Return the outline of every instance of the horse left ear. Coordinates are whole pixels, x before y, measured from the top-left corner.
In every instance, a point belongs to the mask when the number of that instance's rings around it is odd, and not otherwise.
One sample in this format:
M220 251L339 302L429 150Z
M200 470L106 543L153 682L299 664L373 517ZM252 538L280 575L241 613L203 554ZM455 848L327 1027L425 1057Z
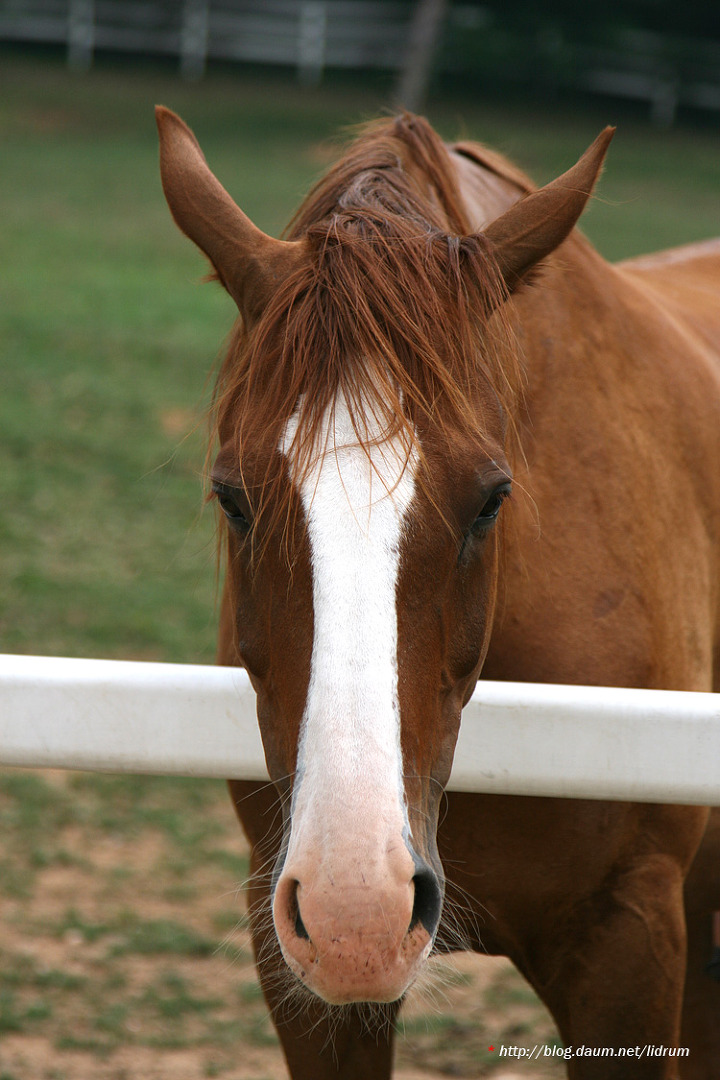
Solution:
M607 127L572 168L544 187L527 195L498 218L489 224L484 231L485 238L490 241L497 264L508 288L512 292L535 265L559 246L572 230L583 211L601 171L606 152L615 131L615 127Z

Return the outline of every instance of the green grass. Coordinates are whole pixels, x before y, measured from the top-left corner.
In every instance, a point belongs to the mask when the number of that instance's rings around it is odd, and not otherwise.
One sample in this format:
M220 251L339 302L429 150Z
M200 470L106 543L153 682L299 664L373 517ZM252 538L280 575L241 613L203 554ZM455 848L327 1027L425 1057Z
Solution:
M56 924L48 924L45 930L54 936L62 938L71 933L78 942L93 944L103 940L106 944L106 956L113 957L132 953L138 955L169 955L205 957L213 955L221 946L221 941L204 936L173 920L163 919L144 920L132 911L120 911L109 921L101 922L87 919L71 908Z
M329 141L343 126L374 115L383 105L382 86L331 78L322 88L299 90L291 77L234 71L188 86L166 70L131 64L74 77L60 63L0 54L0 187L3 202L0 265L0 651L210 662L215 636L214 524L203 503L204 420L219 350L233 319L233 306L218 287L199 284L207 266L173 225L160 191L152 105L163 101L193 124L213 169L259 226L277 235L331 155ZM204 1076L231 1074L240 1045L276 1045L256 986L236 887L249 870L222 784L208 781L80 775L58 778L10 771L0 777L0 1033L46 1039L59 1063L42 1078L68 1076L61 1053L85 1052L101 1058L127 1042L146 1047L208 1046ZM569 166L606 122L620 121L600 193L587 216L585 228L604 254L614 259L719 232L720 157L714 132L699 130L658 131L600 106L586 112L496 101L432 101L429 115L446 137L474 137L498 147L543 182ZM443 1013L428 1031L427 1020L408 1022L405 1061L438 1069L457 1050L458 1076L494 1068L482 1040L504 1033ZM521 984L499 980L493 996L523 1024L536 1007ZM31 1074L0 1057L0 1079ZM464 975L448 980L449 993L464 992Z
M204 261L174 228L160 192L152 105L159 100L180 111L195 128L216 173L261 227L277 234L328 159L328 139L346 124L375 114L383 103L379 90L344 80L301 92L289 76L220 74L196 85L183 84L170 72L143 67L98 68L85 77L72 76L59 62L27 60L7 53L0 68L0 180L4 209L0 253L3 270L0 303L0 552L0 648L9 651L193 661L212 660L215 622L214 527L209 512L202 513L201 477L205 448L203 419L218 351L233 319L233 306L218 287L200 286ZM709 235L716 231L720 162L713 132L700 130L661 132L622 117L601 191L586 219L586 229L605 254L615 257ZM543 181L569 165L614 112L597 104L591 114L498 103L437 100L428 113L446 136L468 134L501 148Z

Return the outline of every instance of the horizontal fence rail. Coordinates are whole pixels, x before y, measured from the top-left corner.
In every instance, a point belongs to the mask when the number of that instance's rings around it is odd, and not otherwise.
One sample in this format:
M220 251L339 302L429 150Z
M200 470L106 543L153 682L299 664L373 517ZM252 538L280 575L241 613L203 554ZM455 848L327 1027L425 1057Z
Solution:
M294 67L303 83L318 84L326 68L401 70L405 65L415 5L405 0L181 0L0 0L0 41L17 41L65 46L70 66L82 70L91 67L95 55L102 51L176 57L183 76L200 79L210 62L277 64ZM525 81L526 85L576 89L595 94L649 102L653 120L663 127L673 123L680 106L720 111L720 40L614 26L610 17L587 39L549 21L537 28L509 23L486 5L454 1L448 8L437 56L437 67L444 72L475 77L490 64L489 83Z
M598 798L720 806L720 694L481 681L464 711L449 789L501 794ZM116 661L0 655L0 765L264 780L268 778L255 712L255 695L245 671L233 668Z

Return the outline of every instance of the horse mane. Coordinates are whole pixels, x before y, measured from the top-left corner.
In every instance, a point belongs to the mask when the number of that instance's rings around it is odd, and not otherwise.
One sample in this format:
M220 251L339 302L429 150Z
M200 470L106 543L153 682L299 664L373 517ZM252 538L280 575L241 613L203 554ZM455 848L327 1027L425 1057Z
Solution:
M297 435L286 451L295 476L308 469L323 416L341 392L346 398L360 445L368 445L368 411L387 438L402 433L408 446L421 452L417 432L429 429L452 444L458 437L485 442L478 409L473 407L481 382L489 383L510 419L520 378L514 350L508 349L504 310L507 291L482 234L472 234L452 163L444 143L425 120L407 114L365 125L345 154L314 187L286 230L290 239L302 241L307 255L287 274L255 323L236 326L218 380L212 419L221 445L232 444L234 462L275 452L288 418L298 411ZM256 515L267 505L283 513L267 485L280 494L284 485L265 479L254 491Z

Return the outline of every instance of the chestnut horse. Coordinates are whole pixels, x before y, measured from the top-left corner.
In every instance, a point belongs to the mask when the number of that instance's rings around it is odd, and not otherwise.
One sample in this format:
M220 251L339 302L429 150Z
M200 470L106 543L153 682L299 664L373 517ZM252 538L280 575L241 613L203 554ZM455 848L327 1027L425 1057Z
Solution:
M219 449L211 470L212 489L226 520L227 565L219 646L220 664L245 666L257 692L259 721L272 785L231 783L235 805L252 847L250 909L260 978L294 1080L382 1080L392 1073L392 1017L433 950L466 949L509 956L546 1004L567 1047L690 1047L690 1055L582 1056L567 1061L573 1079L715 1077L720 1069L720 985L709 977L712 912L720 907L720 828L703 808L444 793L462 710L479 678L710 691L717 686L720 565L720 243L703 244L612 266L574 229L600 171L613 130L606 129L572 169L540 190L506 160L477 144L445 145L424 120L407 115L368 126L307 198L282 242L253 226L210 171L193 135L177 116L160 107L161 174L175 222L203 251L241 312L219 380L213 420Z

